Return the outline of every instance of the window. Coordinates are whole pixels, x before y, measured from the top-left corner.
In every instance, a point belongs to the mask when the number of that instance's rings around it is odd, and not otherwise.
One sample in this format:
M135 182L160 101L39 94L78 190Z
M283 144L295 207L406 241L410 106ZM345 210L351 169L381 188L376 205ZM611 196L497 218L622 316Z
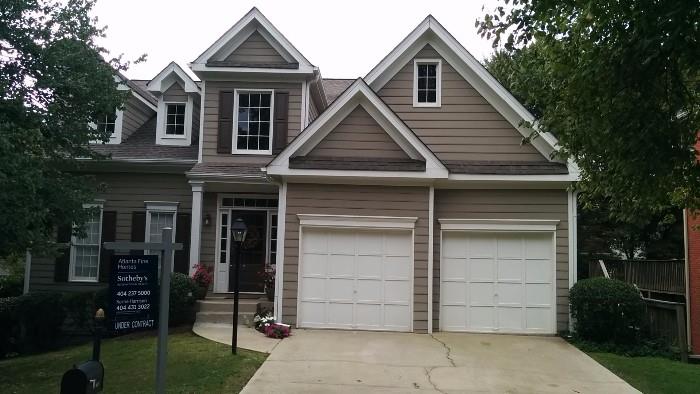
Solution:
M116 121L117 117L115 113L114 115L106 115L98 120L96 123L96 130L101 133L108 133L112 136L114 134Z
M236 92L234 113L236 117L234 129L234 153L248 153L271 154L272 123L273 101L272 99L273 91L250 91L240 92Z
M147 242L153 242L157 243L162 242L162 232L163 228L169 227L173 229L172 234L172 241L175 241L176 227L176 216L178 203L174 202L146 202L146 217L145 240ZM146 251L146 254L159 254L159 251ZM173 270L174 254L173 255L173 261L171 261L171 270Z
M439 107L441 103L441 60L415 60L414 65L414 84L413 88L414 94L413 100L414 102L414 107Z
M165 134L171 136L185 136L185 117L186 103L168 103L167 106L167 110L165 130Z
M86 237L80 238L73 236L71 242L69 276L70 281L98 282L100 252L102 219L102 208L98 211L86 222L84 228ZM98 205L88 205L84 208L92 208Z

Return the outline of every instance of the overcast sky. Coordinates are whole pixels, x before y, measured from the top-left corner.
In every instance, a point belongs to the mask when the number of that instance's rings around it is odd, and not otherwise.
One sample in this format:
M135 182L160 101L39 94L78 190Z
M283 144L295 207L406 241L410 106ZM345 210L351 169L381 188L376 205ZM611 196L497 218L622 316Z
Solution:
M145 53L148 57L146 62L132 66L126 75L133 79L151 79L171 61L175 61L188 71L187 64L192 61L255 5L310 62L319 67L324 78L354 78L365 75L430 13L478 59L482 60L492 52L491 43L478 36L474 25L476 19L496 6L498 0L464 0L460 1L442 0L347 0L343 1L319 0L237 0L233 1L197 0L193 2L158 0L100 0L94 10L100 25L107 25L107 37L100 43L115 55L123 53L126 60L132 60Z

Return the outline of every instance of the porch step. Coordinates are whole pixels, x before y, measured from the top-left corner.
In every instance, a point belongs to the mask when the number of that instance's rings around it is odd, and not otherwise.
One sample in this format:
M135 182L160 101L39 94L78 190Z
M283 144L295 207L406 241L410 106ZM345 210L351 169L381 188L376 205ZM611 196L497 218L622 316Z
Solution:
M207 299L203 300L198 300L197 303L199 312L227 312L232 313L233 309L233 299ZM239 312L256 312L257 305L259 301L257 299L253 300L249 299L239 299Z
M233 312L198 312L196 316L196 323L200 324L222 324L233 325ZM256 312L240 312L239 310L238 326L247 326L251 327L253 324L253 319Z

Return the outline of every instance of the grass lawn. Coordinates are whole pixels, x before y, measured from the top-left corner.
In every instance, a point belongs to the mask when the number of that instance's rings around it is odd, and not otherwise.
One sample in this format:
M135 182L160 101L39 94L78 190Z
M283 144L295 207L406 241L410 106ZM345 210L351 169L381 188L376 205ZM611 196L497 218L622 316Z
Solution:
M686 364L664 358L652 357L627 357L609 353L589 352L590 356L611 371L645 394L668 394L698 393L700 389L700 364Z
M252 376L266 358L266 354L239 349L237 357L231 354L230 347L201 338L188 331L179 330L170 334L168 344L167 392L175 393L198 393L239 392ZM156 349L156 336L133 335L103 341L101 355L105 369L104 392L109 394L114 393L154 393ZM0 361L0 393L55 393L59 391L61 375L74 364L90 359L92 352L92 345L83 345L53 352L16 358Z

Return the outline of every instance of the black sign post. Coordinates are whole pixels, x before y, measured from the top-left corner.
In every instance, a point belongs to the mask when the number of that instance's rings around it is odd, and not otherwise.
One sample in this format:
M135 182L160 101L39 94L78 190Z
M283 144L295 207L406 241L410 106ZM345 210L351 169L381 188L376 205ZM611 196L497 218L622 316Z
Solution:
M173 229L165 226L162 230L161 236L162 242L103 242L103 247L108 250L147 250L160 252L161 262L158 307L158 331L156 377L156 393L165 394L168 323L170 276L174 251L183 250L182 243L173 243ZM156 263L149 265L156 268L155 275L151 271L146 269L140 274L127 274L121 279L135 287L134 291L140 291L135 285L146 280L146 275L153 280L158 280L157 269L157 256L154 256ZM127 293L121 305L144 305L145 296L135 295L133 299ZM155 313L150 319L135 319L127 318L128 321L135 322L138 326L149 320L155 320ZM118 274L114 271L111 275L110 283L114 280L119 283ZM151 290L151 295L155 296L157 284ZM137 263L133 263L135 268L144 267ZM155 302L150 302L150 308L154 308ZM136 256L140 257L150 257L148 256ZM154 322L152 327L156 327Z
M110 283L111 329L115 332L126 332L157 328L158 306L158 255L114 255L112 259Z

